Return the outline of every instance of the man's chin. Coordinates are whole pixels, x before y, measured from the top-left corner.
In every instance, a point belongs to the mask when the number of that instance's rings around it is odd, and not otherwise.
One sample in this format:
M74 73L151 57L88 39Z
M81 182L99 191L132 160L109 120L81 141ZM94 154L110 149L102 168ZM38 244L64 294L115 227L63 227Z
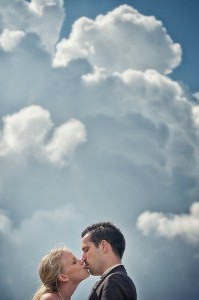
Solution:
M90 269L88 269L91 275L96 276L95 272L94 272Z
M93 270L89 270L90 274L94 276L101 276L101 275L97 273L92 271Z

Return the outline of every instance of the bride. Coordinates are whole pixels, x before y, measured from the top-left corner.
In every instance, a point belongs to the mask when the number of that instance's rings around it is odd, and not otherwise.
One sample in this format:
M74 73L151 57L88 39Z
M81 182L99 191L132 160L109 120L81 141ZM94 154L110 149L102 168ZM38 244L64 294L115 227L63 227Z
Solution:
M70 250L64 247L56 248L50 251L50 253L42 258L39 268L39 274L41 281L41 285L34 295L32 300L69 300L79 284L83 280L87 278L90 274L83 261L76 258Z

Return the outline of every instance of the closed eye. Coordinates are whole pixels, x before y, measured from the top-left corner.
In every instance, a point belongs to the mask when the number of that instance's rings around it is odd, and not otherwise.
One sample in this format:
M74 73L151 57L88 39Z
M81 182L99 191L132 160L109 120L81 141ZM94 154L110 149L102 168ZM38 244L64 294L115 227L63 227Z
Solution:
M84 253L88 252L89 249L86 247L82 249Z
M76 264L77 262L77 260L74 256L73 260L73 264Z

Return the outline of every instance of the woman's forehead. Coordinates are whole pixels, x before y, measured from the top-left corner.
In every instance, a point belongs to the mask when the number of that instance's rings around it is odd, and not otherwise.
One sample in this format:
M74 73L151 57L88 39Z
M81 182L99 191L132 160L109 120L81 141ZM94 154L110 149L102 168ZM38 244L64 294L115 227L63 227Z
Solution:
M75 259L76 259L76 258L73 253L67 250L65 250L62 255L62 260L63 260L70 263L72 261Z

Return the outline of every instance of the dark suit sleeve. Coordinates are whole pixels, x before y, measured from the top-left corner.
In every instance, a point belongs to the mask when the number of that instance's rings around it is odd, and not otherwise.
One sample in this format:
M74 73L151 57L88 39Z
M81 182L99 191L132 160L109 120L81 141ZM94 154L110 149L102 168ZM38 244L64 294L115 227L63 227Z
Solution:
M137 299L135 286L131 279L127 276L122 275L118 273L116 274L112 274L106 278L103 286L103 290L101 296L101 300L135 300Z

